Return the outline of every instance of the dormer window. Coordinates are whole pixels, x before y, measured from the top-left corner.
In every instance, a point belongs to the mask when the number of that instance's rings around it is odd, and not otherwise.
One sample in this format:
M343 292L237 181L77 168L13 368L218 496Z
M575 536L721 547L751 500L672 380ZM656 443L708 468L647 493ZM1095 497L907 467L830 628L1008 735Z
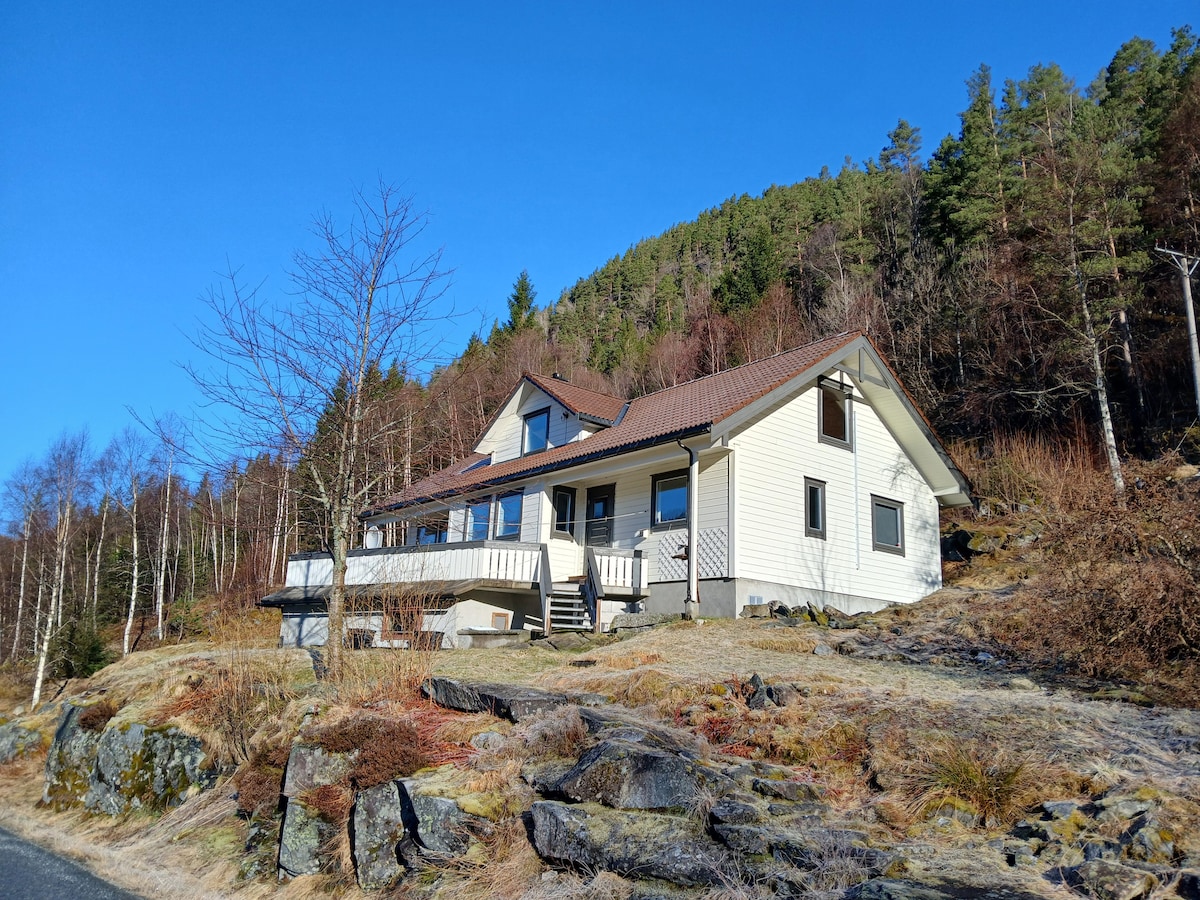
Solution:
M850 417L851 397L850 392L837 382L821 379L818 386L820 394L819 411L819 441L850 449L852 445Z
M545 450L548 446L548 435L550 415L550 408L525 415L524 421L522 453L527 455Z

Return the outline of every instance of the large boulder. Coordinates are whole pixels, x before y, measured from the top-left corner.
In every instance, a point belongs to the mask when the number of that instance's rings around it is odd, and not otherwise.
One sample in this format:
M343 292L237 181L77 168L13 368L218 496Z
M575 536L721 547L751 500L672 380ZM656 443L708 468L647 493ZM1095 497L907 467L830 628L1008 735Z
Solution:
M296 876L315 874L320 871L322 855L321 848L338 836L339 827L328 821L316 810L309 807L298 799L291 798L287 804L280 832L280 843L278 864L281 875Z
M516 685L463 682L443 677L433 677L422 683L422 694L441 706L466 712L486 712L515 722L527 718L540 711L553 709L570 702L565 694L540 690Z
M573 800L581 802L595 801L617 809L684 810L695 805L700 797L726 793L734 787L731 779L712 768L668 750L620 739L604 740L583 754L574 767L563 776L556 786L556 791Z
M407 838L405 807L396 782L387 783L358 792L351 816L353 843L353 851L359 886L366 890L380 890L390 886L405 872L399 858L398 848Z
M555 801L539 801L531 805L535 848L542 858L553 863L570 865L592 871L607 871L642 879L657 879L688 887L735 884L739 879L736 861L731 854L707 837L694 821L685 817L646 812L624 812L589 803L573 805Z
M217 774L209 763L203 742L173 726L152 726L138 722L108 720L99 731L82 727L79 721L88 707L66 703L47 757L43 802L57 809L81 805L90 810L117 815L136 809L162 810L180 803L188 796L213 784Z

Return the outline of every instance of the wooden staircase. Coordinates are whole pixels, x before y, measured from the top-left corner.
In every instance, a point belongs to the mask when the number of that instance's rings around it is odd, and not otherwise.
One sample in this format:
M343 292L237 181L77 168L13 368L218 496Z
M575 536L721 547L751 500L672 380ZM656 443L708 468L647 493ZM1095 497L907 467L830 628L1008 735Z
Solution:
M594 627L584 596L585 585L570 580L569 582L554 582L549 598L550 625L552 632L573 631L592 631Z

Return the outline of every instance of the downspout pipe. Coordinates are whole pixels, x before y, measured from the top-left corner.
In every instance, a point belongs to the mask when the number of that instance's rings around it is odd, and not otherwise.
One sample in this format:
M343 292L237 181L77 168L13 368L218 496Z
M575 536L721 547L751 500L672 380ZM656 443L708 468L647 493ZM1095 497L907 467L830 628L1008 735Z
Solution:
M687 547L687 591L685 600L683 618L687 620L693 620L699 617L700 606L698 587L698 493L699 459L698 450L685 445L680 441L676 443L689 454L687 501L688 542Z

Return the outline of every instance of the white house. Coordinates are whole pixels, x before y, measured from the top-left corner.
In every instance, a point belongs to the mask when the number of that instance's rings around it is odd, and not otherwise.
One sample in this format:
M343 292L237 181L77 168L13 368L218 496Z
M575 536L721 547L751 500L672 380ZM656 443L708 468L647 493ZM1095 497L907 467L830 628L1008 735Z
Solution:
M351 552L347 583L365 597L417 596L424 630L438 633L446 647L467 644L472 630L548 632L565 628L606 628L618 611L683 612L690 595L702 616L735 616L747 603L830 604L849 613L918 600L940 587L939 507L968 505L970 486L869 339L850 332L628 401L540 375L525 374L480 436L471 456L362 512L366 547ZM289 560L286 588L262 601L284 609L283 641L320 644L325 638L323 609L333 568L328 554L300 554ZM372 631L375 642L408 639L407 631L374 608L354 625ZM395 546L370 546L388 533L396 535Z

